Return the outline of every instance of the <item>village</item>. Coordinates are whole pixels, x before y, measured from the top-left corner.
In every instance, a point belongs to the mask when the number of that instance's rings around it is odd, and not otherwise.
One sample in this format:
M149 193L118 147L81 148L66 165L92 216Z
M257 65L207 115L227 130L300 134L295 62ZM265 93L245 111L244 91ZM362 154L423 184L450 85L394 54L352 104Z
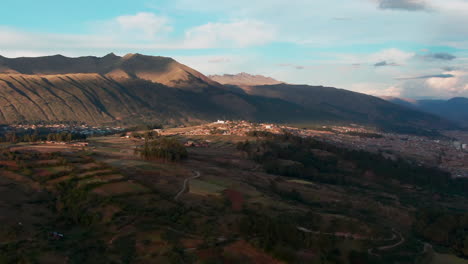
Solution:
M125 128L117 126L94 126L86 124L74 124L58 123L56 124L17 124L0 126L0 133L16 132L33 131L41 131L49 133L55 133L68 132L74 134L79 134L88 136L99 135L114 134L126 130Z

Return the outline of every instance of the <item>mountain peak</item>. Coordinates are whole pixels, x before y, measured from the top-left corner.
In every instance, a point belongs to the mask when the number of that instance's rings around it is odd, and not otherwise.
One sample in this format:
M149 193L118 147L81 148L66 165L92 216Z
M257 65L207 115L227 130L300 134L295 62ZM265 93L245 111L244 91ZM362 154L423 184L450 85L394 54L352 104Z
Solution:
M209 76L211 79L222 84L241 85L248 85L252 86L257 85L271 85L283 83L270 77L265 76L261 75L252 75L248 73L242 72L241 73L235 74L213 75Z
M129 59L135 57L139 55L138 53L129 53L125 55L121 58L125 59Z
M108 54L103 57L104 58L118 58L120 57L116 55L116 54L112 52Z

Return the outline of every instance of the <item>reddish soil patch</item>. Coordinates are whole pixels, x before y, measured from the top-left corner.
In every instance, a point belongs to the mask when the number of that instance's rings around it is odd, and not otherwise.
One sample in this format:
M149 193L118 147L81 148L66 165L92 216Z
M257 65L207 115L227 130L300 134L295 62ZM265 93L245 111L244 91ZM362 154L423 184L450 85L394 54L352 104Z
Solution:
M48 181L47 182L48 185L55 185L60 183L71 179L73 177L69 175L68 176L64 176Z
M79 178L84 178L88 177L101 175L104 174L108 174L113 172L113 170L109 169L105 169L103 170L99 170L86 172L82 173L77 176Z
M181 243L184 248L187 249L197 248L199 246L203 243L203 241L199 239L185 239L181 240Z
M37 178L41 178L48 177L52 176L54 174L50 171L45 169L35 169L34 172L33 177Z
M86 164L81 165L80 164L79 169L85 170L102 169L103 167L103 165L95 163L88 163Z
M58 160L39 160L41 161L37 161L33 163L33 165L42 166L54 166L59 164L61 162Z
M142 193L148 191L148 189L141 185L136 183L133 183L129 181L126 181L122 182L118 182L102 185L92 190L92 192L100 195L107 196L119 195L135 193Z
M36 182L35 182L29 178L9 171L4 171L0 170L0 175L7 178L17 182L24 183L25 183L31 187L33 189L37 191L40 191L41 189L40 184Z
M19 168L16 162L17 161L0 161L0 166L4 166L10 168L8 169L12 169L17 170Z
M298 258L302 260L302 261L306 261L306 263L312 263L313 260L316 256L315 252L311 250L302 250L297 253Z
M219 252L215 252L217 251L214 249L204 249L202 250L198 250L197 253L196 253L199 258L203 260L211 259L212 258L218 256Z
M230 201L232 205L232 210L237 211L241 211L243 207L244 201L244 199L243 194L235 190L229 189L225 190L224 193Z
M280 261L273 258L260 250L255 248L246 242L246 241L241 240L229 245L224 248L225 252L228 252L234 255L245 256L249 258L252 262L252 263L261 264L282 264L284 263Z

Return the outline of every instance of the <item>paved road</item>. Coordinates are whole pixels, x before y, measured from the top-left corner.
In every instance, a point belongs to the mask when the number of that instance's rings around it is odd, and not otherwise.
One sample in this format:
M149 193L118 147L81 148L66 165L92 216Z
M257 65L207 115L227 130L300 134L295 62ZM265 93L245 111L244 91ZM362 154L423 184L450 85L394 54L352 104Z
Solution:
M175 201L178 201L179 197L186 191L188 184L190 181L191 180L201 177L201 175L199 171L193 171L193 172L195 175L191 177L185 179L183 183L183 185L181 189L174 198Z

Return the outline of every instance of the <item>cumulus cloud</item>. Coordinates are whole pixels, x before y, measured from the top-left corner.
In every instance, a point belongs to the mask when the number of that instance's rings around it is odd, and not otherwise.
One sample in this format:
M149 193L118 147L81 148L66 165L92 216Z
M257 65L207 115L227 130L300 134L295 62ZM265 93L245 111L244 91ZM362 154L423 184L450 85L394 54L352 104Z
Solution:
M226 23L210 23L195 27L188 30L185 35L185 46L196 48L232 47L240 48L265 44L276 39L276 32L273 27L263 22L255 20L242 20Z
M427 97L437 97L448 98L460 96L468 97L468 71L451 71L443 73L448 76L446 77L435 76L433 77L407 80L400 85L402 92L402 96L409 97L419 97L423 95ZM449 75L454 76L449 78Z
M25 31L15 28L0 26L0 52L6 56L12 57L49 55L58 53L69 56L98 55L106 54L111 50L118 53L137 52L145 52L156 50L197 49L220 48L241 48L265 44L276 39L276 30L271 26L258 20L242 20L225 23L210 23L190 28L185 30L185 35L174 37L167 35L173 29L168 18L150 13L139 13L131 15L124 15L108 20L89 23L91 30L86 33L80 34L38 33Z
M169 18L162 16L158 16L153 13L141 12L134 15L126 15L120 16L116 18L109 22L109 26L115 29L115 27L123 33L130 33L133 35L139 35L149 39L156 37L158 33L171 31L172 27L169 24Z
M430 8L429 7L426 1L422 0L378 0L378 7L381 9L399 10L416 11L428 10Z

